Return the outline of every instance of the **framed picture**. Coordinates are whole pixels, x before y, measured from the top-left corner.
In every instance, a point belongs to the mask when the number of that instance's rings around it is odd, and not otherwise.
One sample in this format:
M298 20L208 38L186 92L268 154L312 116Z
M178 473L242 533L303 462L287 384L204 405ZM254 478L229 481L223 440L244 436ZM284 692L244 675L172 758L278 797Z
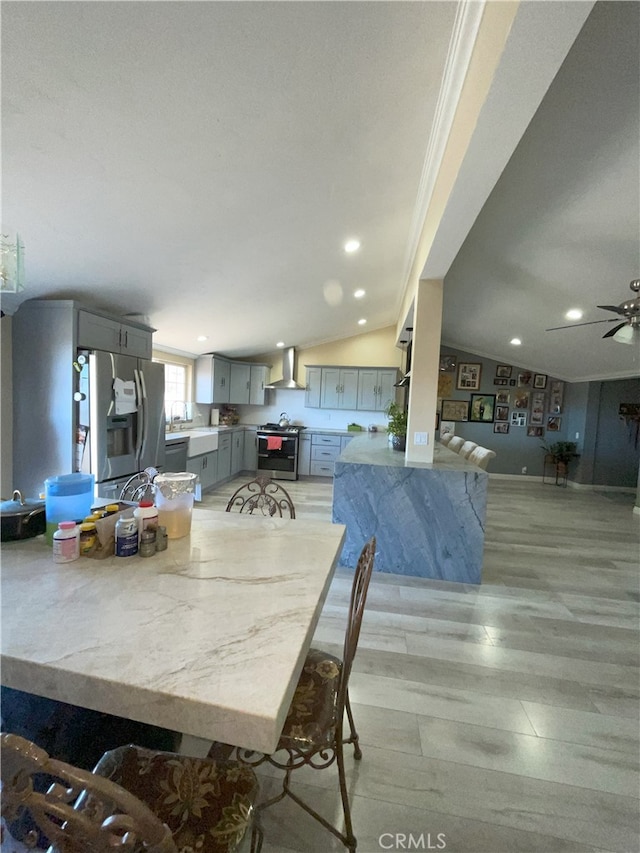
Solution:
M462 362L458 365L457 384L457 390L468 390L472 391L479 390L482 366L481 363L472 363Z
M536 389L545 389L547 384L547 375L543 374L539 374L535 373L533 380L533 387Z
M557 415L562 412L564 385L563 381L555 380L551 382L549 400L549 413Z
M509 423L503 422L494 422L494 433L507 434L509 433Z
M560 431L561 427L561 417L549 416L547 419L547 423L546 427L548 431L552 432L556 432Z
M510 391L501 391L496 394L496 404L498 405L509 406L510 402Z
M455 435L455 423L451 421L446 421L442 419L440 421L440 435L441 439L444 435Z
M504 378L496 377L493 382L494 386L504 386L508 385L508 379Z
M544 428L541 426L528 426L526 433L528 437L544 437Z
M542 392L534 392L531 396L531 405L530 424L542 426L544 424L545 396Z
M507 365L496 365L496 377L506 378L510 378L512 374L512 367Z
M495 395L487 394L471 394L469 409L469 422L476 422L493 423L495 410Z
M526 412L515 410L511 414L511 425L518 427L525 427L527 420L527 416Z
M519 389L514 392L514 406L516 409L525 410L529 408L530 398L530 392L527 390L523 390Z
M514 379L510 379L509 381L509 385L511 386L515 386L516 384L516 380Z
M520 387L531 388L533 379L533 374L529 371L524 371L518 374L518 386Z
M496 410L495 421L508 421L509 417L509 407L505 406L497 405Z
M469 405L467 401L457 400L443 400L441 414L442 421L464 422L468 421Z
M443 372L454 372L456 368L457 362L456 356L448 355L441 355L440 360L439 366L439 370Z
M454 375L451 373L439 373L438 378L438 383L437 396L443 399L451 397L453 393L453 385Z

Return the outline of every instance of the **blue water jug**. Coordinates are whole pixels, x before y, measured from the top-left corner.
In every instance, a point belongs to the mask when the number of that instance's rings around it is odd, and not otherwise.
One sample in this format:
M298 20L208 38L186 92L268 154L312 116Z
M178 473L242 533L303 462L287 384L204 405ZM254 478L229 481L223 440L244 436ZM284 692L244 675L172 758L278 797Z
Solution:
M93 474L73 473L50 477L45 480L46 539L49 544L53 544L53 534L56 530L60 521L82 521L90 512L94 497L95 478Z

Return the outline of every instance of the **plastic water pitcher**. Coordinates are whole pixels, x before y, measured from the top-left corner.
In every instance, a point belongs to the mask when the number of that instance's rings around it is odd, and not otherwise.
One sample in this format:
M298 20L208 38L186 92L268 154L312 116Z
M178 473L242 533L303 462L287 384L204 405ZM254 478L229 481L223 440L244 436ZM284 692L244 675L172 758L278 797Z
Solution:
M156 490L155 500L158 511L158 524L165 527L169 539L181 538L190 534L192 512L198 475L187 472L175 473L170 472L156 475L153 482Z
M93 474L76 473L48 477L45 482L46 539L49 544L53 544L53 533L57 530L59 521L72 521L81 522L90 512L94 497L95 478Z

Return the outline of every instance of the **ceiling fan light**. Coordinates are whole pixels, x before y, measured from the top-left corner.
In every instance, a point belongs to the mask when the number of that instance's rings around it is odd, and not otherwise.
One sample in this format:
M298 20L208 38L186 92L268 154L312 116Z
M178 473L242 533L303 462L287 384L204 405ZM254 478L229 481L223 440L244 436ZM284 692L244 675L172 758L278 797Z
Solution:
M636 329L631 325L627 324L623 326L612 336L614 340L620 343L629 344L634 343Z

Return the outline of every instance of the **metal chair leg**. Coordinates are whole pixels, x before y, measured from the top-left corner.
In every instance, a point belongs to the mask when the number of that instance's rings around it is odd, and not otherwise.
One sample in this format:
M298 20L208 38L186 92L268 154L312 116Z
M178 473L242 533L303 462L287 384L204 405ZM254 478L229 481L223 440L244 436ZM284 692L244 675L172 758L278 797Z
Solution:
M355 728L351 706L348 692L347 690L345 706L351 734L348 739L343 740L343 743L348 744L352 743L354 746L354 758L359 761L362 757L362 752L359 745L359 737Z

